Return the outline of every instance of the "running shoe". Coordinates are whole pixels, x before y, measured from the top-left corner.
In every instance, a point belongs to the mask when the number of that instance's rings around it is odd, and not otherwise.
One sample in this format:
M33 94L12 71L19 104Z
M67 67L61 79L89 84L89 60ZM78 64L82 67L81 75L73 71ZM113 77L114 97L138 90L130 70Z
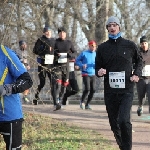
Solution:
M80 107L81 109L85 109L85 104L82 102L80 102Z
M33 99L32 104L34 105L38 105L38 99Z
M137 110L137 115L140 116L143 114L143 106L139 106Z
M92 110L89 104L85 106L85 109Z
M54 106L54 111L60 110L61 109L61 105L59 103Z
M24 96L23 99L23 100L25 103L29 103L31 101L26 97L28 96Z

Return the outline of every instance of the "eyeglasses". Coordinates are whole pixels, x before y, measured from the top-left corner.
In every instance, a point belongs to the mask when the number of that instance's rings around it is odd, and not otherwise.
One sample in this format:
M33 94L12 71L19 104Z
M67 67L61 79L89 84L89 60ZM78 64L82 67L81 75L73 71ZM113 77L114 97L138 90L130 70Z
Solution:
M107 27L111 27L111 26L115 27L119 24L113 23L115 24L108 24Z

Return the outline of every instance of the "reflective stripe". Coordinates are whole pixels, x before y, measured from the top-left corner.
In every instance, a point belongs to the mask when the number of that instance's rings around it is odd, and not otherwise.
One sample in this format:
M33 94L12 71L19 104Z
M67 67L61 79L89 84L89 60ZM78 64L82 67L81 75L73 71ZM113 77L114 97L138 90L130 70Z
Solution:
M4 85L3 84L8 72L8 68L6 67L2 76L1 80L0 81L0 85ZM1 101L3 113L4 113L4 100L3 96L0 97L1 99Z
M17 67L13 61L12 60L7 51L3 45L1 45L1 48L5 56L9 57L8 58L17 70L19 71ZM4 82L8 72L8 68L6 67L4 71L0 81L0 85L3 85ZM1 99L1 101L3 113L4 113L4 100L3 96L0 97Z
M10 123L10 141L9 150L11 150L12 142L12 123Z
M5 135L10 135L10 133L8 133L0 132L0 134Z
M0 81L0 85L4 85L3 84L8 72L8 68L6 67L2 76L2 77Z
M12 60L7 51L3 45L1 45L1 48L3 52L8 58L18 71L19 71L17 67L13 61Z

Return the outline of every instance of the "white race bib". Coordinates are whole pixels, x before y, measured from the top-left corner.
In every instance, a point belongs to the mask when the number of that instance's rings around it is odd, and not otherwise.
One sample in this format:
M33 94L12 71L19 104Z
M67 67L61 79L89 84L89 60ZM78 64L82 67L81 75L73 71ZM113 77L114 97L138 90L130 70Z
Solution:
M69 72L74 71L74 62L69 62L69 71L71 71Z
M45 57L45 64L53 64L54 56L55 55L46 54Z
M142 76L150 76L150 65L145 65L147 66L143 67L142 72Z
M123 72L109 72L109 83L111 88L125 88L125 71L121 71Z
M58 63L67 63L67 53L60 53L60 56L58 60Z

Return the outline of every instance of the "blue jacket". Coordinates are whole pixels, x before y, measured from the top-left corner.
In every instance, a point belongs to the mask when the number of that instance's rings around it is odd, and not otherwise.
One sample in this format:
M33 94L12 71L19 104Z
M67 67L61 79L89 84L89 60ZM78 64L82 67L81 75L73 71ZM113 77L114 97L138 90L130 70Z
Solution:
M0 49L0 83L1 85L10 84L14 83L18 77L22 75L26 70L15 53L10 49L6 47L2 50L1 46ZM0 97L0 122L7 122L23 118L22 107L19 94L12 94L8 96L6 95ZM1 79L4 77L5 75L5 79ZM7 72L4 73L4 70ZM5 52L4 50L5 48ZM9 70L7 71L5 70Z
M76 60L75 64L80 67L80 68L82 72L82 76L87 76L85 75L91 76L95 75L95 60L96 54L95 50L93 53L91 50L86 50L80 53L80 54L76 59ZM83 65L86 64L87 66L87 68L85 69L83 69Z

